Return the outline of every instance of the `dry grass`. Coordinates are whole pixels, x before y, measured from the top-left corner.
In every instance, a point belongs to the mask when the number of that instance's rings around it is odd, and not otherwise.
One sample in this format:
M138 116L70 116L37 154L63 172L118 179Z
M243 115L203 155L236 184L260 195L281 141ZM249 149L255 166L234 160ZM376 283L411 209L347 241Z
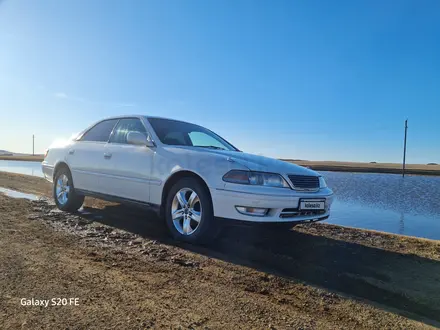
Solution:
M39 162L43 161L44 157L44 155L34 155L12 156L0 155L0 160L6 160L25 161L39 161Z

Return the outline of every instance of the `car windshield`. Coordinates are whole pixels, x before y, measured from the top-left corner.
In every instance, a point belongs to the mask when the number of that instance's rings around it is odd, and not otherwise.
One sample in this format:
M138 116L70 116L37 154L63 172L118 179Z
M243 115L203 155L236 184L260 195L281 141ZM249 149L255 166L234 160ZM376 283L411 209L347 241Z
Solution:
M240 151L218 135L207 129L197 125L189 123L174 120L158 118L148 118L148 119L156 134L162 143L169 145L176 145L189 146L222 150Z

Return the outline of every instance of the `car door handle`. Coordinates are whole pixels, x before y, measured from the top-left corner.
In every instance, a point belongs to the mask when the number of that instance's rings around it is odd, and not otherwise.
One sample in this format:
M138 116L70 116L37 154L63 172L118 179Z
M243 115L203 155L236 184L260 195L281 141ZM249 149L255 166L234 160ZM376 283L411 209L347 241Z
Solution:
M104 158L109 159L113 156L112 155L111 153L104 153Z
M75 151L74 149L70 149L68 153L71 155L73 155Z

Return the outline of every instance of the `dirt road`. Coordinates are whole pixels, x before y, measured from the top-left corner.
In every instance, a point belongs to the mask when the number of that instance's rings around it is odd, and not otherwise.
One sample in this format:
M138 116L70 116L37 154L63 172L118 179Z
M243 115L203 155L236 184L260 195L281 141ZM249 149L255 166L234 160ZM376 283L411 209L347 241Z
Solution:
M254 329L365 328L427 328L438 325L440 320L440 246L439 242L320 224L296 227L293 231L279 232L256 229L226 228L217 242L211 246L199 247L176 243L169 238L162 223L151 213L87 198L85 210L76 214L59 213L50 202L9 198L0 193L0 324L5 328L33 329L38 328L134 328ZM50 185L41 179L0 172L0 187L50 196ZM21 299L79 298L77 306L21 306Z

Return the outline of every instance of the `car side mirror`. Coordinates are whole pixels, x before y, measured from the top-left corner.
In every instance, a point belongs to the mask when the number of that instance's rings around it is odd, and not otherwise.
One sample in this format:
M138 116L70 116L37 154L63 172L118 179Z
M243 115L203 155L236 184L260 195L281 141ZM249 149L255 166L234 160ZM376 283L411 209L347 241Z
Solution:
M138 132L132 131L134 132L129 132L127 135L127 143L130 144L134 145L150 147L154 147L155 146L153 141L150 140L145 134Z

